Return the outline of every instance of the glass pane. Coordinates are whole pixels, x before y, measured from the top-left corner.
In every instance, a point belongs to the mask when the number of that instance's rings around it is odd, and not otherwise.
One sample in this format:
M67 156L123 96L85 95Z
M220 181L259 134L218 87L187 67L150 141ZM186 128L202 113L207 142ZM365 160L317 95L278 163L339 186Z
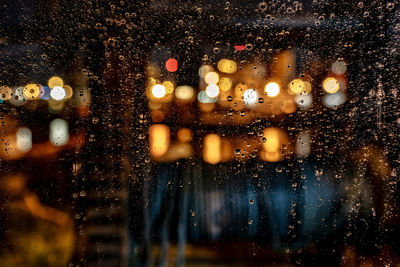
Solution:
M400 10L397 2L275 1L85 1L5 0L0 13L0 115L2 139L0 146L2 212L0 266L396 266L400 264L399 177L399 109L398 100L400 33Z

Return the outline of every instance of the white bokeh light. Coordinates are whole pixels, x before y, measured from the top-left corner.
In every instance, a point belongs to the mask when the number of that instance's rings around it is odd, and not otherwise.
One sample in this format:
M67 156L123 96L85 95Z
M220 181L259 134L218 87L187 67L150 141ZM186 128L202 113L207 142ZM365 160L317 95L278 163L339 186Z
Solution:
M248 105L252 105L256 103L257 101L258 95L256 91L257 90L251 89L247 89L243 94L243 101Z
M207 95L205 91L203 90L199 92L198 97L199 102L204 103L215 103L217 100L217 98L211 98L208 96Z
M211 84L206 87L206 93L208 97L213 98L217 97L219 95L220 91L219 87L215 84Z
M304 93L300 93L300 94L295 96L295 100L299 108L304 109L308 109L312 104L312 95L310 94Z
M23 128L19 128L16 133L16 146L18 150L25 153L26 152L30 151L32 147L32 133L30 129L25 127L21 127Z
M323 99L323 103L326 107L330 108L334 108L341 105L346 102L346 96L345 94L341 92L337 92L337 93L330 94L326 94Z
M166 90L165 86L164 86L160 84L157 84L152 87L152 95L157 98L161 98L165 96L166 94Z
M62 146L68 143L69 137L68 123L65 120L61 119L55 119L50 123L50 127L49 138L51 143L56 146Z
M274 82L272 82L268 83L265 87L265 93L270 97L275 97L279 94L280 90L279 86L278 84Z
M59 86L55 86L51 89L50 94L51 98L55 100L63 100L65 98L66 94L65 89L63 87Z

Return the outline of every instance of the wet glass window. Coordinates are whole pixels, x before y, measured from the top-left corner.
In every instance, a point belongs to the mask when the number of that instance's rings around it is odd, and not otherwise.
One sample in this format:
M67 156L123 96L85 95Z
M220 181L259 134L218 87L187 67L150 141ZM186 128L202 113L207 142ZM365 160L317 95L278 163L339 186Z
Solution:
M343 266L400 266L400 193L399 182L400 91L400 5L395 1L294 1L290 0L174 1L3 0L0 4L0 239L0 266Z

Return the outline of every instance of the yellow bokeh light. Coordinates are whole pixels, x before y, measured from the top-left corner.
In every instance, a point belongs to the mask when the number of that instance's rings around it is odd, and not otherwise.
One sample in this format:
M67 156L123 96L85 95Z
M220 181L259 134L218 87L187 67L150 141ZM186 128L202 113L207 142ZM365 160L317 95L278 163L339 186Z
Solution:
M217 84L219 80L219 74L215 72L211 71L212 72L208 72L205 76L204 79L207 84Z
M272 82L268 83L265 87L265 93L270 97L275 97L279 94L280 90L280 89L279 85L275 82Z
M224 91L229 91L231 89L232 85L233 84L231 79L226 77L222 77L219 81L218 85L221 90Z
M304 88L304 92L309 94L312 90L312 88L311 83L307 81L303 81L305 86Z
M294 94L299 94L304 91L306 86L304 82L300 79L293 79L289 84L289 93Z
M265 128L263 132L263 142L262 144L265 151L270 152L275 152L279 150L280 146L280 132L278 129L274 128Z
M227 59L221 59L218 63L218 70L222 72L230 74L235 73L237 69L237 65L235 61Z
M212 164L216 164L221 161L222 154L221 151L221 138L216 134L208 134L204 139L203 157L205 162Z
M190 142L192 139L192 131L190 129L186 128L180 128L177 133L177 137L180 142Z
M166 94L166 90L165 86L164 86L160 84L157 84L152 87L152 95L156 98L161 98L165 96Z
M70 85L65 85L64 87L66 94L65 99L68 99L72 97L73 95L73 91L72 87L68 86Z
M64 82L63 81L60 77L56 76L51 77L48 81L48 85L51 89L52 88L56 86L64 87L62 86L64 86Z
M170 142L170 130L168 126L161 124L153 124L149 129L149 134L150 152L153 157L159 157L165 154L168 150Z
M231 160L234 155L234 152L231 144L228 139L223 139L221 145L221 161L227 161Z
M24 87L23 91L23 95L26 99L30 99L30 100L38 98L38 97L40 93L40 86L36 84L28 84Z
M6 86L0 86L0 100L7 100L11 99L12 95L12 89L10 87Z
M287 133L283 130L279 128L270 127L263 130L262 143L263 150L261 156L264 160L268 161L273 162L281 160L284 155L285 154L290 152L289 145L290 145L289 140Z
M166 94L172 94L174 90L174 84L170 81L165 81L161 84L165 87L166 91Z
M189 100L193 98L194 94L194 89L190 86L180 86L176 88L175 93L176 98L177 98L181 100Z
M340 88L338 80L332 77L327 77L323 82L323 88L326 92L331 94L336 93L339 89Z
M220 92L219 87L215 84L211 84L207 86L205 91L207 96L211 98L214 98L218 96Z

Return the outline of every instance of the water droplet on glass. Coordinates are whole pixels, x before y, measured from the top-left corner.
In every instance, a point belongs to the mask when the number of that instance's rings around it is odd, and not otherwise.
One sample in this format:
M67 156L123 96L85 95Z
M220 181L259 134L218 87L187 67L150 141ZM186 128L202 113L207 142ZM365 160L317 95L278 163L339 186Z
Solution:
M266 2L262 2L259 4L259 8L261 11L265 11L267 7L267 6Z

